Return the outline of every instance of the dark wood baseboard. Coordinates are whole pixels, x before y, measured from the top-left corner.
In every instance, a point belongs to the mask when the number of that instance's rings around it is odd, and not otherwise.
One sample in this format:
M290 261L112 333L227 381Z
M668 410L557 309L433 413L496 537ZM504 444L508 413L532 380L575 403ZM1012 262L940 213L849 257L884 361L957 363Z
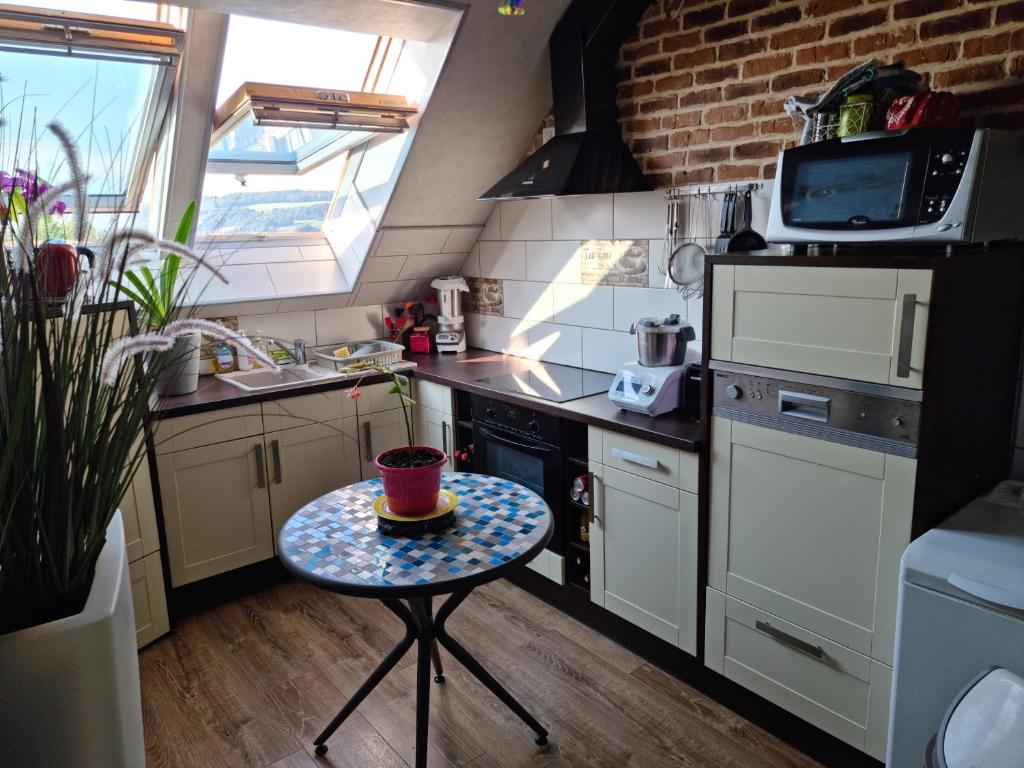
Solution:
M882 763L861 752L706 667L696 658L592 603L588 593L574 587L563 587L528 569L522 569L506 578L512 583L613 640L642 658L719 702L741 716L830 768L882 768Z
M276 558L273 558L180 587L174 588L169 593L169 609L172 627L181 619L203 610L241 598L254 592L288 580L292 578Z

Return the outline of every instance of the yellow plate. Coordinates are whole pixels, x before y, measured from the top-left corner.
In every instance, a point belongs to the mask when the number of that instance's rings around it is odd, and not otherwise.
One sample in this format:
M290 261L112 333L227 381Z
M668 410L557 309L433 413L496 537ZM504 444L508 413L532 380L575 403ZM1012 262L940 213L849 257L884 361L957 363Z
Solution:
M373 510L378 516L388 520L403 522L417 522L435 519L451 512L458 505L458 498L456 494L449 490L442 488L439 492L437 505L434 511L415 516L396 515L388 509L386 496L382 495L376 498L373 504Z

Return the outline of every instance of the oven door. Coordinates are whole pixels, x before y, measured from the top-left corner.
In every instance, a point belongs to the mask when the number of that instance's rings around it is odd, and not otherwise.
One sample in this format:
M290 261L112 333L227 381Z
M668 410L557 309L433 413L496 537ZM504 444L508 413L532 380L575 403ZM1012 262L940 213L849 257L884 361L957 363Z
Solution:
M563 493L561 481L561 456L559 447L521 437L515 433L474 421L474 468L479 472L515 482L532 490L544 499L553 512L555 530L548 548L561 553L563 547L565 527L561 508Z

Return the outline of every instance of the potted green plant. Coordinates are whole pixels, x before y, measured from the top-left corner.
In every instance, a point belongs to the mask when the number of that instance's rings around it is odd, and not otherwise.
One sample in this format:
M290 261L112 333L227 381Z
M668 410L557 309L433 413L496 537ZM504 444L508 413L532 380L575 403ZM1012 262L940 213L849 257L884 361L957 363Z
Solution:
M445 452L437 448L414 445L411 408L416 404L410 395L409 379L389 367L365 362L345 367L348 372L370 371L389 377L392 382L391 393L397 395L401 403L407 438L407 446L385 450L376 456L374 462L380 474L389 510L394 514L405 516L418 516L436 509L440 490L441 475L448 458ZM356 399L361 396L360 387L362 378L348 391L348 397Z
M163 254L159 271L155 277L149 265L142 265L136 270L126 270L114 287L134 301L139 310L141 322L153 331L158 331L176 319L181 303L178 281L183 258L179 253L169 252ZM156 385L156 394L163 396L188 394L196 391L198 384L202 334L198 331L189 331L175 337L174 345L165 355L161 376ZM195 201L191 201L183 214L173 240L176 244L187 245L195 213Z
M14 257L0 260L0 655L4 678L0 690L0 762L6 765L101 765L107 768L137 768L145 764L133 611L124 533L118 507L145 455L145 435L151 399L179 334L202 331L264 359L250 344L219 324L193 319L173 319L139 333L132 326L133 307L121 289L125 273L153 249L177 255L219 275L214 267L181 243L160 239L134 228L117 226L96 246L85 196L87 180L70 137L59 125L48 126L63 147L69 181L50 187L14 216L16 202L8 192L0 217L0 242ZM74 200L58 224L74 246L95 245L96 259L88 273L75 275L67 300L59 309L42 300L39 274L31 256L50 226L44 223L65 195ZM184 291L178 290L167 318L183 315Z

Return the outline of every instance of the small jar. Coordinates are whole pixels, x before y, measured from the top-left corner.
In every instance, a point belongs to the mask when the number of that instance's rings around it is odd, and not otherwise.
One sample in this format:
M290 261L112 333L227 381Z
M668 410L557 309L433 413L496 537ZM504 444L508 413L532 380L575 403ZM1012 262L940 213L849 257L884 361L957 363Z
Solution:
M869 130L874 110L874 97L870 94L855 94L847 96L840 108L840 115L838 136L843 137L864 133Z

